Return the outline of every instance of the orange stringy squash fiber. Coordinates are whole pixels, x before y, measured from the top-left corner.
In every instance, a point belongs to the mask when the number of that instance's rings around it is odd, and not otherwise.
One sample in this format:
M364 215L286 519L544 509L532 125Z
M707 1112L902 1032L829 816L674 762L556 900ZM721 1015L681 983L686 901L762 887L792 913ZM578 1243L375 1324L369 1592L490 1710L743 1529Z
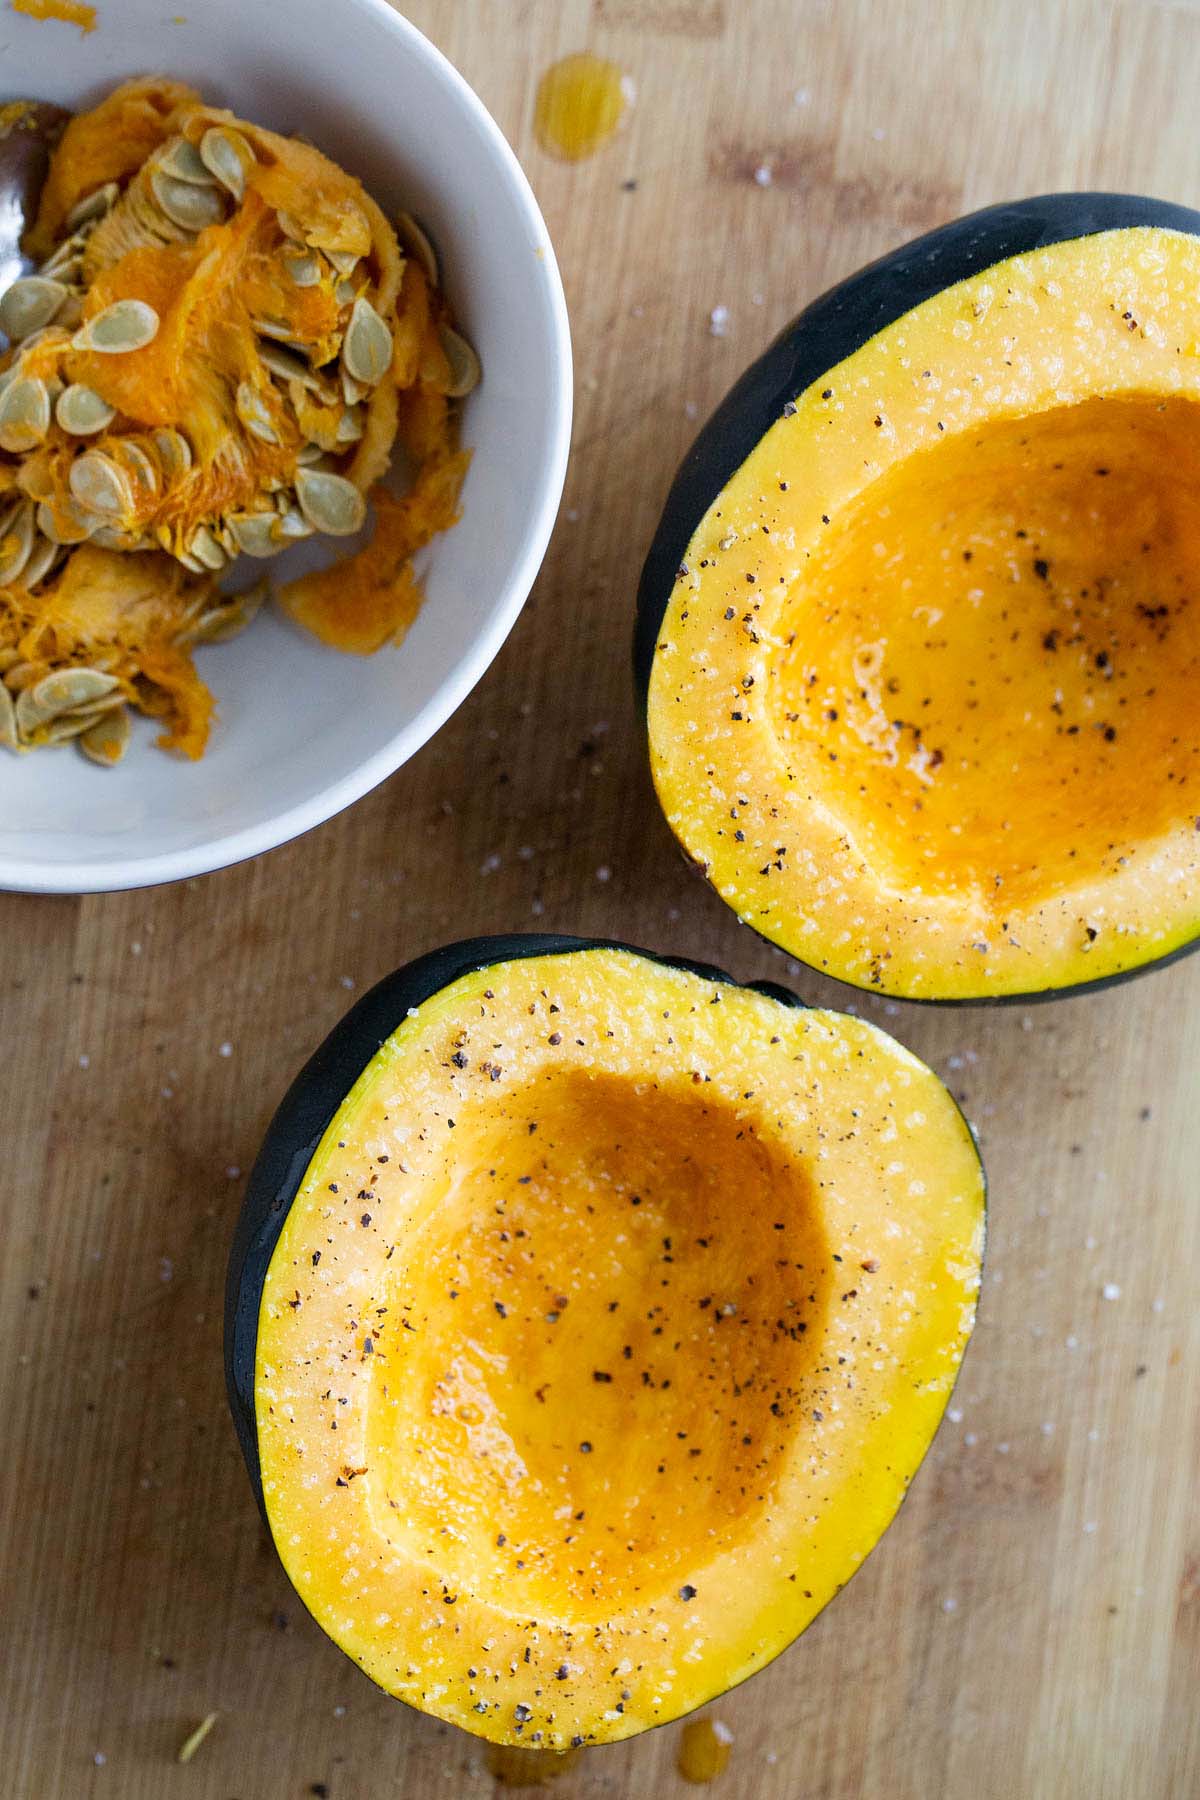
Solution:
M374 501L377 525L368 545L335 566L285 584L276 596L286 613L332 648L366 655L402 637L421 603L412 555L455 520L469 453L457 449L455 405L479 377L475 353L452 326L428 239L405 215L396 231L361 184L314 148L207 106L190 87L159 78L128 83L68 124L55 150L26 248L39 267L0 298L0 323L10 347L0 359L0 740L19 750L75 738L96 762L115 762L124 749L130 706L163 721L159 744L196 759L207 743L214 703L192 660L196 645L227 640L247 625L269 591L265 582L225 594L218 579L239 556L263 560L312 535L355 535ZM402 496L379 488L399 442L411 477Z

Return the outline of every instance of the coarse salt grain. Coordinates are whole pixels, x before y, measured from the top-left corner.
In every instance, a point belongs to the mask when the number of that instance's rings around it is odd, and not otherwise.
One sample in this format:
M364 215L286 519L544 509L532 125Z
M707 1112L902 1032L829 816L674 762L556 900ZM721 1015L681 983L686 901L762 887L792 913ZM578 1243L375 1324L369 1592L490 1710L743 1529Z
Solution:
M1102 1290L1102 1295L1105 1300L1115 1300L1120 1297L1121 1291L1119 1284L1110 1281L1104 1284Z
M343 975L340 979L340 985L347 990L352 990L356 984L355 978L350 975Z
M947 1614L951 1614L957 1610L958 1601L952 1596L946 1596L941 1603L942 1611Z
M233 1054L233 1047L231 1042L225 1041L219 1047L219 1055L223 1058L230 1058Z
M961 1423L964 1416L962 1407L950 1407L947 1412L947 1418L953 1423Z
M755 184L764 188L772 185L773 175L771 168L768 164L764 163L755 168L754 175Z
M729 309L724 305L718 305L711 310L709 324L709 332L713 337L722 338L728 335L730 320Z
M90 1057L87 1053L79 1055L78 1064L80 1068L85 1070L90 1067Z
M598 882L605 883L611 879L611 868L607 865L600 865L596 870L596 879Z

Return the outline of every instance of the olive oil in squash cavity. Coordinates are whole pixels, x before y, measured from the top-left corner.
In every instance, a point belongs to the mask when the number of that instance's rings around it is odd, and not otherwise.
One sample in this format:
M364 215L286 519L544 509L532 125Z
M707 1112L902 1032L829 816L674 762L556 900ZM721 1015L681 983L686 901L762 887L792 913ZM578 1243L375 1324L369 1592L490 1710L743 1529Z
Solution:
M633 96L632 84L617 65L591 53L578 53L566 57L548 67L540 80L535 103L534 129L540 147L562 160L579 161L591 156L613 137Z

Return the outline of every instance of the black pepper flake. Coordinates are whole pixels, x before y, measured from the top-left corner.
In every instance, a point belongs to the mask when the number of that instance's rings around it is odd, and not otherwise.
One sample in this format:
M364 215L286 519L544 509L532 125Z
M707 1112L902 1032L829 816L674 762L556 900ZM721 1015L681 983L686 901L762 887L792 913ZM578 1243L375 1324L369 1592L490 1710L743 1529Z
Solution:
M1033 564L1033 570L1038 579L1044 581L1048 579L1049 571L1049 564L1047 560L1043 558L1035 558Z
M514 1717L518 1722L525 1723L532 1715L532 1708L526 1703L517 1703L514 1708Z
M570 1675L570 1670L568 1665L564 1663L559 1666L555 1673L555 1679L559 1681L566 1681Z
M502 1318L508 1317L508 1311L506 1305L498 1300L494 1302L494 1308L497 1314Z
M469 1060L466 1054L461 1050L456 1050L450 1059L456 1068L465 1069L468 1065Z
M833 397L833 391L830 387L822 391L821 398L827 400Z
M593 1370L592 1378L594 1382L604 1384L612 1383L613 1378L611 1373L600 1370Z
M591 1454L594 1445L589 1441L585 1440L580 1442L579 1449L582 1454Z
M562 1040L562 1034L556 1031L548 1036L548 1043L552 1046L557 1046L561 1044Z
M684 1585L678 1590L680 1599L685 1602L689 1602L696 1597L698 1589L693 1585L689 1583Z
M371 1224L372 1216L369 1212L364 1212L361 1216L360 1221L360 1226L367 1227Z
M319 1249L312 1252L311 1261L312 1266L315 1267L319 1265L321 1258L321 1252Z
M308 1791L310 1795L315 1797L315 1800L328 1800L329 1790L327 1783L318 1781L311 1784Z
M788 417L795 416L797 409L794 401L789 401L784 404L783 411L783 416Z

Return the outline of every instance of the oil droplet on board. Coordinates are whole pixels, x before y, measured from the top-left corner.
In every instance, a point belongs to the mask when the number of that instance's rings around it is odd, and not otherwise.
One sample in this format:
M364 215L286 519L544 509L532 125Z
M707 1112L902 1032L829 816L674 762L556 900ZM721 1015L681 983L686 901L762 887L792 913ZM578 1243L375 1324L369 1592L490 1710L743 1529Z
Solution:
M731 1729L719 1719L705 1717L689 1721L683 1726L677 1758L677 1771L686 1780L695 1784L704 1784L713 1781L724 1772L728 1764L734 1739Z
M540 81L535 102L534 131L541 148L562 159L576 161L592 155L613 136L633 95L633 85L616 64L591 53L578 53L564 58L548 67Z
M569 1770L579 1760L579 1750L556 1752L489 1743L486 1750L485 1760L488 1771L504 1787L527 1788L544 1786Z

